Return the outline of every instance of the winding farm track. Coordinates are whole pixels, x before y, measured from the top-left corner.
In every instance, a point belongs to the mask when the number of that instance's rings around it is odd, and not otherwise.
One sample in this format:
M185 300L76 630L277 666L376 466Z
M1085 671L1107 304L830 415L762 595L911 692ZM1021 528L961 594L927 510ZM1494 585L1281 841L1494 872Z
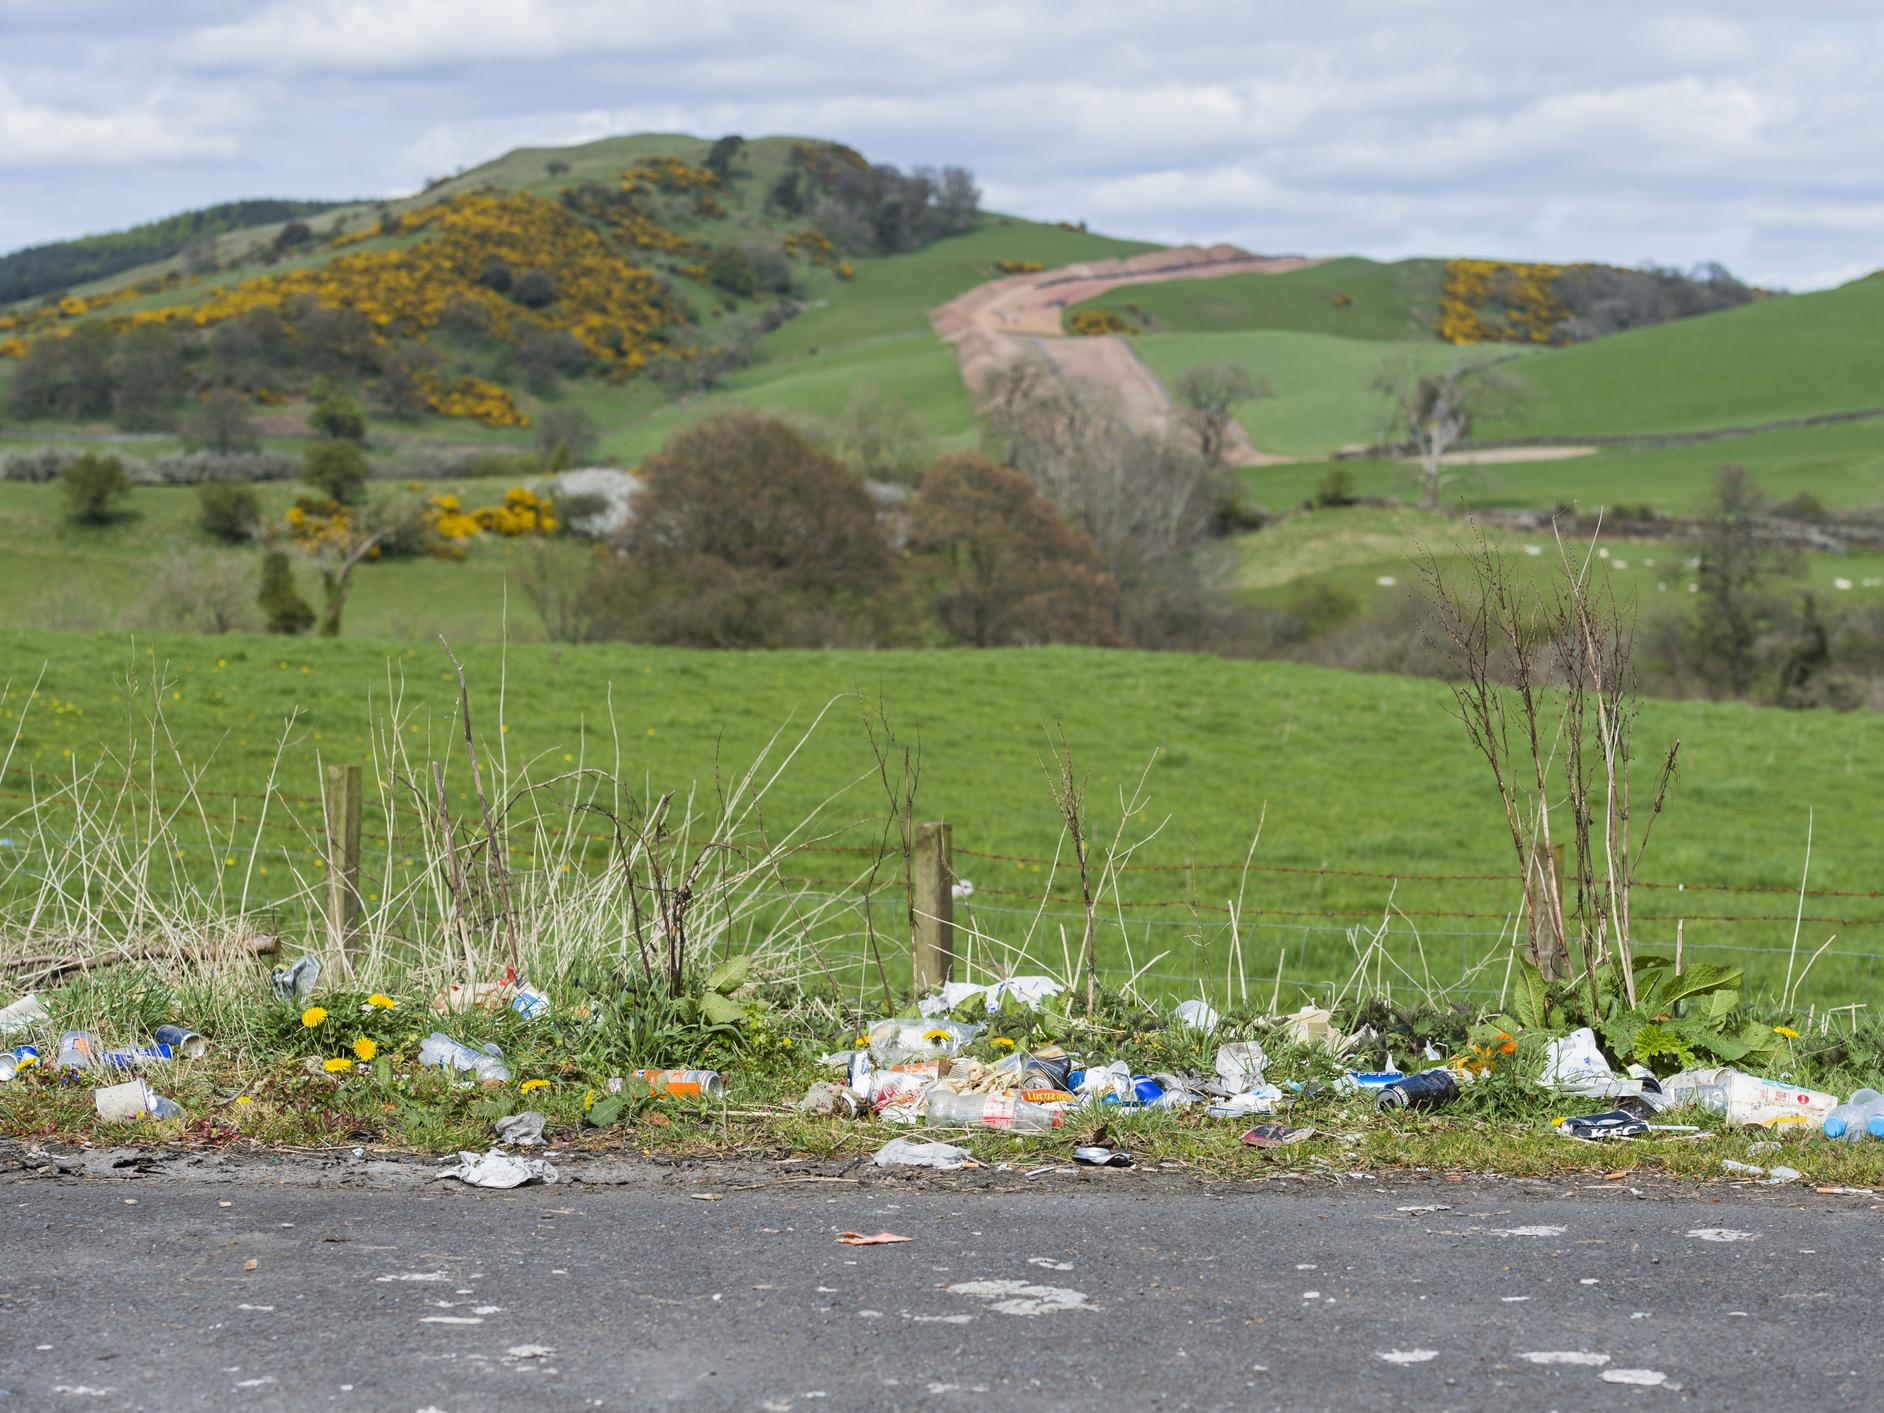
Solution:
M1320 263L1318 259L1295 256L1261 256L1230 245L1167 247L1121 259L1084 262L1039 272L1004 277L979 285L930 312L931 324L939 335L953 346L965 385L975 393L992 372L1033 350L1043 354L1067 381L1100 391L1132 426L1161 431L1172 421L1172 401L1167 390L1123 337L1066 337L1062 331L1063 308L1125 285L1246 273L1278 274ZM1237 426L1227 458L1238 464L1268 464L1289 459L1260 453Z

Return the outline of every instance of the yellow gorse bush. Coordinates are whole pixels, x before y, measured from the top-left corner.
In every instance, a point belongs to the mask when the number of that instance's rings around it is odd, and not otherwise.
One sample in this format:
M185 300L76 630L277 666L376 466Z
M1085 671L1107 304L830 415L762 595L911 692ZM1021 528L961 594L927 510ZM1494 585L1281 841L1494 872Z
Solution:
M1568 341L1562 329L1569 311L1557 293L1557 279L1568 271L1588 267L1533 263L1517 263L1472 259L1446 261L1436 331L1440 339L1457 344L1492 342L1563 343Z

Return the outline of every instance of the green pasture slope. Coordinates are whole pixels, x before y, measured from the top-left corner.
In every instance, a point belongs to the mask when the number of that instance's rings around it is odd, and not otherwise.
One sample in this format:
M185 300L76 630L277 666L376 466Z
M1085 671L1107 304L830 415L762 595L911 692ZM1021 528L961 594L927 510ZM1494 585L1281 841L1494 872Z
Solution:
M1274 275L1247 274L1123 286L1070 307L1066 317L1086 309L1132 310L1150 333L1221 333L1260 330L1286 330L1373 341L1397 342L1430 339L1439 300L1444 262L1436 259L1411 259L1387 264L1359 257L1340 257L1307 268Z
M1509 848L1486 774L1446 711L1446 690L1434 682L1175 655L1079 650L715 654L627 647L512 646L498 714L501 648L463 645L486 742L547 773L620 755L623 773L658 787L711 786L714 770L744 763L782 723L807 724L828 701L854 691L882 697L899 728L923 740L922 813L955 822L959 872L975 882L974 922L992 936L1018 938L1051 870L980 853L1052 857L1059 832L1038 759L1058 726L1090 775L1093 834L1109 842L1120 820L1120 795L1146 771L1147 803L1126 838L1156 833L1134 861L1164 868L1127 874L1124 937L1113 923L1102 934L1108 967L1156 962L1157 985L1178 991L1223 974L1230 952L1220 910L1240 892L1236 871L1261 821L1255 871L1241 891L1243 956L1252 989L1268 978L1340 979L1354 966L1346 929L1388 915L1395 960L1441 984L1457 984L1469 962L1496 953L1516 900L1510 883L1424 881L1418 874L1506 873ZM0 799L16 809L38 776L122 770L129 679L142 702L159 701L181 754L209 790L259 790L288 717L295 717L279 789L313 795L317 758L365 761L392 680L418 714L409 741L444 753L454 683L436 645L65 635L0 631L0 659L13 686L0 725L15 727L24 691L44 671ZM1679 735L1683 773L1650 850L1647 877L1690 886L1638 895L1639 936L1668 943L1679 914L1694 955L1744 961L1760 985L1776 991L1784 977L1808 814L1814 819L1812 886L1866 891L1876 886L1871 826L1884 769L1867 717L1698 704L1646 703L1638 733L1645 759ZM853 844L871 839L881 806L864 779L872 765L855 700L840 700L781 783L767 815L775 830L854 781L829 817ZM1870 999L1884 942L1884 907L1869 898L1810 898L1800 940L1807 950L1836 935L1806 990L1820 1004ZM278 808L262 847L277 882L311 853L319 815L304 804ZM857 855L805 855L804 877L855 877ZM1064 872L1051 882L1050 914L1068 914L1075 891ZM219 867L224 835L213 830L199 868ZM379 870L423 867L370 849ZM453 776L458 808L474 808L461 768ZM1709 892L1702 885L1764 886L1773 892ZM1061 917L1047 918L1051 955L1058 954ZM239 824L233 843L245 850L257 832ZM1468 984L1498 990L1497 967ZM158 766L158 781L176 783L178 766ZM247 816L253 802L216 806Z

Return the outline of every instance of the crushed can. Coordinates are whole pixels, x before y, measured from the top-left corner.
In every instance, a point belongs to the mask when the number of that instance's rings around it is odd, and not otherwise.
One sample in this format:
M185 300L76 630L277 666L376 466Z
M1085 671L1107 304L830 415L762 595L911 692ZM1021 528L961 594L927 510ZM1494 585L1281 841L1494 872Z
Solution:
M1375 1100L1377 1109L1439 1107L1451 1102L1459 1092L1460 1073L1449 1069L1439 1068L1403 1076L1376 1091Z
M633 1076L647 1084L651 1091L679 1098L698 1099L719 1099L725 1097L725 1084L722 1076L715 1071L674 1069L669 1070L643 1069L632 1072Z
M154 1033L154 1039L159 1046L168 1047L172 1055L191 1060L202 1058L208 1051L208 1041L197 1032L178 1025L164 1025L158 1027Z
M522 983L518 983L517 990L508 1004L509 1009L518 1014L524 1019L533 1021L547 1014L551 1008L548 996Z

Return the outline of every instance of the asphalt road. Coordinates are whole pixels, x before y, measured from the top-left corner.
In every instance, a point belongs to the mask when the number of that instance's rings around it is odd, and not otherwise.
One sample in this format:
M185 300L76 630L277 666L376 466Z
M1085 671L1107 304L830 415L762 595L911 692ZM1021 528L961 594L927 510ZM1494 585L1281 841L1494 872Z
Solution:
M473 1410L522 1408L871 1409L1408 1408L1876 1407L1883 1373L1877 1294L1884 1252L1877 1205L1864 1197L1635 1195L1614 1185L1324 1182L1221 1191L1126 1171L1048 1177L1056 1186L990 1190L979 1175L851 1181L690 1172L605 1188L578 1183L489 1194L426 1178L299 1185L254 1169L202 1181L99 1176L0 1177L0 1408L337 1408ZM910 1243L852 1248L835 1241L841 1231L908 1235Z

